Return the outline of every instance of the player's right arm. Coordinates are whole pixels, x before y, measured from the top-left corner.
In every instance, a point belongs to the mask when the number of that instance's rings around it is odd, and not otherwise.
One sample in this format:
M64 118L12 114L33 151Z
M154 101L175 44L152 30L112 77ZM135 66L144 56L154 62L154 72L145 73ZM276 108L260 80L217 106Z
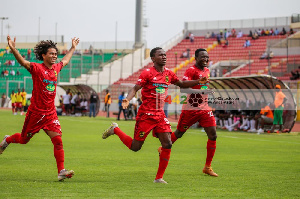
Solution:
M30 62L24 59L15 47L16 37L15 37L13 42L8 34L7 39L9 48L10 46L11 51L18 62L18 63L24 67L28 70L30 69Z
M137 91L141 89L142 87L143 86L139 85L136 84L129 92L126 98L124 100L123 98L122 105L123 109L127 109L128 105L129 105L129 101L136 95Z

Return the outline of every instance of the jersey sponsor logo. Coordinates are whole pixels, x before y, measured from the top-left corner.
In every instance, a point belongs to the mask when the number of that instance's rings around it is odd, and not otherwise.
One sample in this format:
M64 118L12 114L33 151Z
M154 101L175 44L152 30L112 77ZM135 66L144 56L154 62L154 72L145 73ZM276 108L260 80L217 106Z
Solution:
M167 76L165 78L165 80L168 84L169 80L169 77Z
M156 93L163 94L161 93L165 93L165 88L161 87L158 87L154 90L156 90Z
M57 81L53 81L45 79L42 81L45 83L53 84L57 84Z
M143 138L145 134L145 132L140 132L139 135L139 137Z
M162 87L167 88L169 86L165 84L155 83L153 83L153 86L158 87Z
M46 87L47 90L50 91L54 91L55 89L55 85L51 84L48 84Z
M55 77L57 77L57 73L58 72L54 71Z

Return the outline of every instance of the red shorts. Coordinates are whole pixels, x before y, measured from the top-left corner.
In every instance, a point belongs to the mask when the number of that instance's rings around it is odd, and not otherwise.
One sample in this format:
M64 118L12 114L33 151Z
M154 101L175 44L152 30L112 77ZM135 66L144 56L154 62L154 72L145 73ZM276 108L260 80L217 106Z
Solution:
M210 110L202 110L198 111L182 111L177 127L177 129L181 132L186 132L190 127L191 126L197 122L203 127L209 127L216 126L216 123L215 118L212 111Z
M62 134L61 129L61 128L56 112L52 114L48 115L45 115L34 113L28 110L26 116L21 135L23 138L24 139L28 141L32 138L34 134L38 133L40 129L47 130L59 133L60 134Z
M153 138L154 137L156 137L156 133L161 133L172 132L170 124L168 120L165 116L164 114L157 116L159 115L151 115L144 113L140 114L138 114L136 118L136 122L134 134L134 139L140 141L144 141L152 129Z
M12 103L12 108L15 108L16 107L16 103Z
M22 102L16 102L16 107L18 108L22 108Z

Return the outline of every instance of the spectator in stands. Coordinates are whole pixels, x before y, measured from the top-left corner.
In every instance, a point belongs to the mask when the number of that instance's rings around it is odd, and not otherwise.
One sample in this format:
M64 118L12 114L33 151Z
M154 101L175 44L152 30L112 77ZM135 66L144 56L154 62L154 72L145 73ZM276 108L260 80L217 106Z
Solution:
M191 43L195 42L194 41L194 34L192 33L190 33L189 38Z
M4 75L6 78L9 74L9 71L6 69L5 68Z
M274 34L274 31L272 27L269 32L269 34L270 36Z
M15 66L15 60L11 60L11 66Z
M277 35L279 35L279 30L276 28L274 32L275 37Z
M212 32L211 37L211 38L215 38L216 36L214 32Z
M107 112L107 116L105 117L109 118L109 108L111 104L111 96L108 89L106 91L106 95L104 100L105 104L105 111Z
M93 112L93 117L97 116L96 115L96 107L98 96L95 91L93 91L90 97L90 109L89 116L90 118Z
M237 35L236 37L239 38L243 37L243 32L240 30Z
M221 44L221 35L219 34L218 33L216 37L218 44Z
M300 78L300 76L299 72L300 66L298 66L298 70L291 71L292 77L290 77L290 80L296 80Z
M16 73L17 76L21 75L18 69Z
M29 60L30 62L31 58L31 50L30 47L27 51L27 60Z
M294 32L292 28L291 28L289 32L289 36L290 35L294 34Z
M255 31L252 36L252 39L255 40L259 38L257 32Z
M236 37L236 30L233 28L231 31L231 35L232 37Z
M186 51L184 51L180 57L181 58L188 58L188 52Z
M227 47L229 44L228 40L226 39L227 40L223 40L221 41L222 45L223 48Z
M283 26L282 32L281 30L280 35L286 35L286 31L284 27Z
M9 54L9 47L8 45L5 49L6 54Z
M205 37L206 38L210 38L211 37L211 33L209 32L208 31Z
M250 40L246 39L243 46L246 47L250 47L251 45Z
M265 31L263 28L261 31L261 36L266 36Z
M267 36L269 36L270 32L268 29L266 29L265 34Z
M5 94L3 92L1 99L1 107L4 107L5 101L6 103L6 98L7 98Z
M282 129L283 123L283 112L284 104L287 100L286 96L283 93L279 84L278 83L275 87L276 92L275 95L274 103L275 107L274 112L274 118L272 127L270 133L273 133L277 124L279 124L279 131L283 130Z
M118 103L119 107L119 111L117 120L120 120L120 116L122 111L125 119L126 121L127 119L126 114L126 110L123 108L122 103L123 99L127 98L125 97L125 93L123 92L122 92L118 99L119 100Z
M248 38L249 37L253 38L253 34L251 29L249 32Z
M11 68L10 75L15 76L15 71L12 69Z
M4 77L5 72L4 68L1 73L1 77Z
M261 31L262 33L261 29L258 29L257 34L258 32L258 36L262 36Z

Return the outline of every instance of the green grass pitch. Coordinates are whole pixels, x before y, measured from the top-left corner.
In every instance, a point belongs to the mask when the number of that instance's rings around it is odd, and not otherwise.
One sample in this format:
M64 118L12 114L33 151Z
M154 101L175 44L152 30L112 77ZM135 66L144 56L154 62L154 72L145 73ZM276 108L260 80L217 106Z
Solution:
M173 145L170 162L163 178L170 184L153 184L158 166L158 156L157 149L160 145L159 140L149 135L142 149L138 152L132 152L123 145L117 136L112 136L105 140L101 138L102 133L115 119L79 117L59 117L62 128L65 154L65 167L75 171L75 176L62 182L57 181L56 163L53 154L53 146L48 136L42 131L34 136L27 145L11 144L0 157L0 198L136 198L300 198L300 134L296 133L290 134L265 134L261 135L239 132L230 132L218 130L217 149L212 165L215 172L219 174L219 177L211 177L203 174L202 169L205 164L207 135L199 129L191 129L179 140ZM0 110L0 138L7 134L12 134L21 131L25 116L13 116L9 110ZM120 121L119 125L123 131L133 136L134 121ZM172 124L172 128L176 129L176 124Z

